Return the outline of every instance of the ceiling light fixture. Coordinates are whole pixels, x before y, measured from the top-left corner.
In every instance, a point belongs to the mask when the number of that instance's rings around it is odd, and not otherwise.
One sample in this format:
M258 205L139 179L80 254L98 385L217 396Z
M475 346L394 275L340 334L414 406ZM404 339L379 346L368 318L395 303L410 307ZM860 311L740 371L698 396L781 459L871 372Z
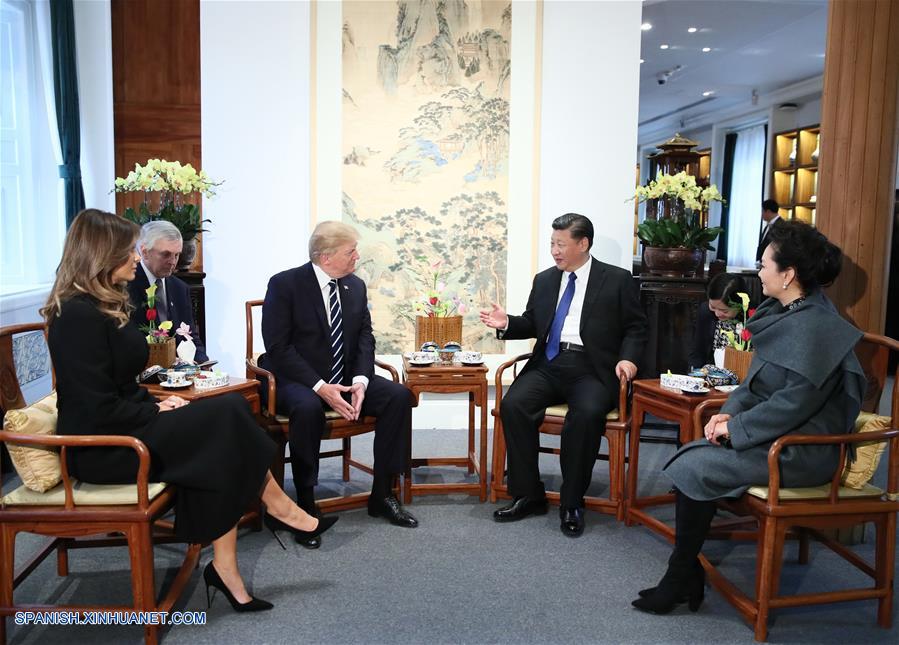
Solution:
M645 62L644 59L641 58L640 60L640 64L643 64Z
M643 31L647 31L652 29L652 24L647 22L641 24L641 30Z
M702 50L703 53L707 53L711 51L711 48L709 47L703 47Z
M699 30L695 27L690 27L687 29L688 33L694 33L698 31Z
M702 96L707 97L712 95L716 92L710 90L708 91L704 91L702 94Z
M669 49L669 45L667 44L661 44L660 47L660 49L665 50Z

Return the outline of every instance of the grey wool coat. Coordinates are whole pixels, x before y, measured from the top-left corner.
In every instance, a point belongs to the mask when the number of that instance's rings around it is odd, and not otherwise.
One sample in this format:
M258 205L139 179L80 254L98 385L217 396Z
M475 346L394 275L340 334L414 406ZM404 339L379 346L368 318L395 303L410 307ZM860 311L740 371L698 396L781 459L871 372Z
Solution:
M681 492L698 501L739 496L752 485L766 485L768 481L767 453L773 441L786 434L828 435L851 432L864 396L865 375L852 349L863 334L839 315L824 294L817 290L791 311L772 298L762 303L747 325L752 337L755 353L747 378L728 398L721 412L731 415L728 428L733 449L717 446L704 439L692 442L681 448L663 469ZM837 446L791 446L780 452L781 484L790 487L819 485L829 480L838 464L839 450Z

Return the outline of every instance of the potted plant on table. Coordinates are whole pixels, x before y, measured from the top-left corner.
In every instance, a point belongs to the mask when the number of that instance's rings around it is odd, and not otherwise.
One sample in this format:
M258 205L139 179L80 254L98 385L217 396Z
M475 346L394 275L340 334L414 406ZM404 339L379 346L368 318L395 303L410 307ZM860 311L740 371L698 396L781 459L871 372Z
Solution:
M220 184L213 181L202 170L198 172L189 163L184 165L177 161L172 162L162 159L149 159L145 165L135 164L135 168L125 177L116 177L114 191L122 193L136 192L143 193L143 199L136 209L131 207L125 209L124 217L140 225L157 220L166 220L176 226L181 233L184 244L178 265L179 269L187 268L192 262L196 253L196 236L204 231L203 224L211 220L201 218L199 205L188 200L194 195L210 197L215 195L214 188Z
M715 184L703 188L697 184L695 177L683 171L673 175L661 174L646 186L636 188L634 199L641 203L651 201L658 206L657 212L638 225L637 234L644 246L644 262L649 272L679 276L695 272L702 260L704 251L715 250L711 243L724 230L720 227L710 227L706 226L708 206L713 201L724 202Z
M419 349L423 343L430 341L436 342L441 348L448 342L461 343L463 315L466 311L466 306L460 297L449 292L447 285L448 273L443 265L443 261L430 261L422 256L415 258L420 263L413 277L423 287L424 295L415 301L412 308L415 316L415 350Z
M724 367L735 373L741 383L746 379L751 363L752 357L752 334L746 327L747 322L755 312L755 308L749 308L750 299L748 294L744 292L738 292L736 295L739 301L733 304L740 311L735 329L731 331L724 332L729 344L725 349L724 356Z

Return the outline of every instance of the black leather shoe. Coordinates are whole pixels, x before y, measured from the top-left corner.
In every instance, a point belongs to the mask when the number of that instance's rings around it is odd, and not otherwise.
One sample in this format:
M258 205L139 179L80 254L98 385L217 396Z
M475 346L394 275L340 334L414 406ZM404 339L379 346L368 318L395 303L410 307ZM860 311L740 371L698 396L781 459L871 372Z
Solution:
M584 510L578 506L573 508L566 508L560 513L561 517L561 521L560 528L564 535L571 537L578 537L583 533L584 527Z
M370 498L368 505L368 514L373 517L383 517L389 520L394 525L410 528L414 528L418 526L418 520L410 513L404 509L396 497L391 494L386 497L380 499Z
M524 496L520 497L516 497L509 505L496 510L493 515L495 521L500 522L508 522L520 520L530 515L543 515L547 513L548 505L546 497L534 499Z

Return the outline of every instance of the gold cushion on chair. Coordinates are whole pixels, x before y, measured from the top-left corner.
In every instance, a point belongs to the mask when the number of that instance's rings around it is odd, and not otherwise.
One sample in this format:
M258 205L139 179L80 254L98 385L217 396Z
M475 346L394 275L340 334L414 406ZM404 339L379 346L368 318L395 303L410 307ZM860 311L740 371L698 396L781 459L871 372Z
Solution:
M873 476L878 466L882 454L886 446L887 441L865 442L855 444L855 461L847 462L842 475L842 484L853 489L862 489ZM881 431L891 429L891 418L866 412L860 412L855 424L855 432L859 433Z
M567 404L563 404L552 406L546 409L545 416L566 417L568 410ZM617 408L608 413L606 416L606 421L614 421L619 419L619 412Z
M830 483L814 487L781 488L779 492L779 500L784 501L807 499L825 499L829 497L830 491ZM859 489L844 487L839 488L838 497L843 498L870 497L880 497L883 493L882 489L866 484ZM748 489L747 493L761 499L768 499L769 490L767 486L753 486Z
M342 418L340 414L335 411L329 409L325 411L325 415L326 421L329 421ZM284 425L289 424L289 417L285 415L276 415L275 420L278 423Z
M76 505L121 505L138 503L137 484L106 485L92 484L72 480L74 501ZM0 502L5 505L65 505L65 494L64 485L60 483L49 491L42 493L38 493L23 486L19 487L2 498ZM164 491L168 484L159 482L148 483L148 494L150 501Z
M6 442L14 466L24 485L40 494L53 487L61 481L61 470L59 452L53 447L40 447L20 445ZM4 430L13 433L36 435L55 435L57 421L57 396L56 391L23 409L11 410L7 411L4 418Z

